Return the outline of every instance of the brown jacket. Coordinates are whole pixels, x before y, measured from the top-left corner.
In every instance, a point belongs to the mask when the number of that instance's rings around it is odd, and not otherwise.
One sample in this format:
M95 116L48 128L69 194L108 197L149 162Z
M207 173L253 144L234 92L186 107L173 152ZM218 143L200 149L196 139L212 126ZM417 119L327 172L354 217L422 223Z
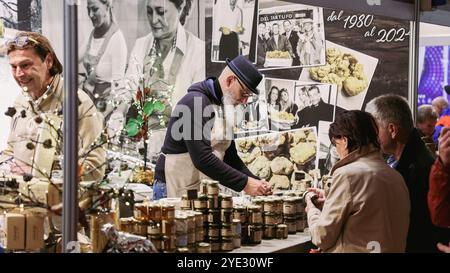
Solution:
M42 177L42 171L47 168L51 168L53 161L62 150L62 130L54 130L62 126L62 121L63 89L64 85L60 75L56 75L50 88L45 94L35 101L28 100L28 94L20 94L15 101L14 106L16 112L12 118L10 131L8 139L7 147L2 153L0 157L0 162L4 162L12 159L19 165L32 167L33 175ZM103 165L106 159L106 152L102 147L94 149L90 152L90 145L101 135L103 128L103 117L97 111L90 98L82 91L78 91L79 107L78 106L79 124L79 136L78 134L80 163L83 167L84 175L80 178L83 180L95 180L100 179L104 176L105 168ZM43 147L42 142L47 139L51 139L52 148L48 149ZM35 122L39 115L43 120L43 122ZM29 150L30 143L33 143L35 147ZM50 123L44 120L52 120Z
M384 162L378 149L366 147L351 153L343 159L336 163L332 170L333 181L322 211L314 207L308 211L308 222L313 243L326 252L405 252L405 247L409 223L410 203L408 190L402 176Z

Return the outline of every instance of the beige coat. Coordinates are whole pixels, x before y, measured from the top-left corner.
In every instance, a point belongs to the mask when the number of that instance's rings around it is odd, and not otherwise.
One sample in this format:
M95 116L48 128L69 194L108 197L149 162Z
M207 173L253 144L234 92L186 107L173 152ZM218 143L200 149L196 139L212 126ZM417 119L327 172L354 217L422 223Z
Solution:
M62 137L62 130L56 130L62 126L63 85L64 85L60 75L56 75L49 90L36 101L32 101L28 94L24 93L20 94L16 100L14 106L16 112L12 119L10 131L8 139L7 147L2 153L0 157L0 162L4 162L12 159L11 165L19 165L32 167L32 176L45 177L49 176L42 173L48 173L51 169L54 160L58 158L58 154L63 150ZM83 165L84 173L81 180L97 180L103 177L105 170L106 151L101 147L88 152L92 143L101 135L103 128L103 116L99 114L89 97L82 91L78 91L79 107L78 106L79 124L79 154L80 158L79 163ZM42 142L48 139L52 139L52 148L48 149L43 147ZM35 119L39 116L43 117L44 121L38 124ZM26 147L28 143L32 143L36 146L33 150Z
M308 222L313 243L326 252L405 252L405 247L409 223L410 203L408 190L402 176L396 171L388 166L383 160L378 149L367 147L351 153L333 167L332 172L333 181L322 211L316 208L308 210Z

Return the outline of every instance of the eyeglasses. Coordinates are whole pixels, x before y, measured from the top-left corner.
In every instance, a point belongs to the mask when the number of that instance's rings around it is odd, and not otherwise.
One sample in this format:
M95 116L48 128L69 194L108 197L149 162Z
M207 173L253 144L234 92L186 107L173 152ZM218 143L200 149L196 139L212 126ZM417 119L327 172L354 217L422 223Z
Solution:
M244 92L241 93L241 96L244 97L249 97L253 96L253 92L249 90L247 89L249 88L244 87L244 86L241 82L238 77L235 77L241 87Z
M30 43L34 43L35 45L39 45L40 43L36 40L30 37L26 36L19 36L14 39L10 39L6 41L5 45L8 46L15 46L19 48L22 48L30 44Z

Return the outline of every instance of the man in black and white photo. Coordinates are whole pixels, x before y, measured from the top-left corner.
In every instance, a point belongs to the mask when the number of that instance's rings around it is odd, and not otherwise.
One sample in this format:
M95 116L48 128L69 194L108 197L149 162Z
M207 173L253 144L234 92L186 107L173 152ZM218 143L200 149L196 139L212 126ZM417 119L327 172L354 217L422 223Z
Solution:
M305 86L306 91L308 95L310 102L310 106L303 109L297 113L297 124L293 126L293 128L310 127L317 127L320 120L321 121L333 121L334 117L335 109L335 105L325 103L322 99L319 87L320 86L314 85L310 86ZM336 107L336 113L340 113L343 109Z
M292 66L296 66L300 65L300 62L299 57L296 52L296 51L298 44L299 39L298 32L294 31L291 23L289 20L285 20L284 22L283 20L283 27L285 32L283 34L288 40L290 44L293 51L293 56L292 54L293 62Z
M276 51L289 52L290 56L294 56L293 51L291 45L286 37L280 34L279 28L279 24L275 22L272 26L273 35L271 39L267 42L267 51Z
M266 56L267 38L266 33L267 35L266 25L264 22L260 22L258 26L258 32L257 51L257 66L261 66L264 64Z

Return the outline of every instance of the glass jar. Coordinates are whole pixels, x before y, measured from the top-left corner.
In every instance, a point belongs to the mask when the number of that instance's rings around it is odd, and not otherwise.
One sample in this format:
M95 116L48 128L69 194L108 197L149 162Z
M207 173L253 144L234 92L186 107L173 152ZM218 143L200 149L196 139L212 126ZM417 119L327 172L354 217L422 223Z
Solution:
M231 223L233 218L233 210L231 209L222 209L221 212L221 219L222 223Z
M221 236L224 237L232 237L234 236L232 226L231 224L222 224L221 232Z
M158 251L162 251L163 249L163 237L159 235L151 235L147 238L152 242L154 246Z
M196 239L195 238L196 242L202 242L204 239L204 229L202 228L198 229L197 229L195 233Z
M265 213L264 216L264 224L267 225L276 225L282 223L282 216L281 214L271 213Z
M217 195L218 197L219 193L219 183L216 181L210 181L207 185L207 194L210 195Z
M175 251L176 249L176 237L174 236L164 236L163 239L163 251L169 251L167 252Z
M264 228L264 236L263 234L264 239L272 239L276 238L276 226L274 225L265 225Z
M193 213L195 221L195 227L196 229L203 228L204 219L203 218L203 214L199 212L196 211L194 212Z
M187 210L191 209L191 202L188 198L187 194L183 194L185 195L182 195L181 202L181 208L185 210Z
M285 199L283 205L283 214L288 215L292 215L297 213L297 203L295 198L287 198L289 199Z
M287 225L283 224L279 224L278 226L277 224L277 239L287 239L288 237L288 229Z
M162 223L162 234L165 236L172 236L176 234L176 228L175 223L176 222L172 221L163 220Z
M222 237L221 250L221 251L228 252L233 250L234 248L233 237Z
M272 213L276 211L276 200L272 199L267 199L263 204L263 209L264 213Z
M221 242L220 237L209 237L208 240L211 247L211 252L219 252L221 249Z
M208 227L208 236L211 237L219 237L221 232L220 225L212 224L211 223Z
M161 225L158 222L154 221L149 221L148 223L147 230L147 234L151 236L156 236L154 235L160 236L162 231Z
M138 235L139 236L147 237L147 231L148 227L146 222L142 221L137 221L136 225L134 226L135 228L134 234Z
M148 204L148 208L149 220L154 220L152 221L160 222L162 219L162 209L160 205L156 202L152 202Z
M247 211L246 207L242 206L234 206L233 211L233 219L239 219L241 222L241 224L247 223Z
M262 240L262 226L260 225L250 225L248 226L249 232L249 243L252 244L260 244Z
M210 210L214 209L218 209L220 204L219 201L219 196L217 195L208 195L207 209L208 208Z
M253 206L248 206L247 210L248 212L248 223L251 224L257 224L259 225L263 223L261 208L262 207L255 205L251 205Z
M222 194L221 197L221 208L224 209L232 209L233 207L233 199L231 195L226 194Z
M187 234L188 232L188 217L185 215L177 215L176 219L175 217L176 229L176 234Z
M284 219L284 223L287 227L288 229L288 233L291 234L296 234L297 230L297 221L295 216L293 217L285 217Z
M242 230L241 221L238 219L233 219L232 224L233 236L241 236Z
M207 195L199 195L199 197L198 198L194 200L194 209L198 210L199 209L207 209L208 207L208 199Z
M234 236L233 239L233 245L235 249L240 248L242 243L241 238L240 236Z
M135 219L132 217L128 218L121 218L120 221L120 231L128 233L133 233L134 231L134 227L136 223Z
M187 247L188 243L188 235L186 234L180 234L176 236L177 240L176 245L178 247Z
M208 243L202 242L198 244L197 245L197 250L196 248L197 253L211 253L211 245Z
M134 218L139 221L148 221L149 219L149 215L148 204L144 203L137 203L135 204L134 205Z
M175 218L175 206L173 205L168 204L164 204L162 207L162 220L169 221L173 221Z
M187 236L188 240L188 244L195 244L196 242L196 235L195 230L194 232L188 233Z
M208 222L214 224L220 224L221 211L219 210L209 210L208 213Z

